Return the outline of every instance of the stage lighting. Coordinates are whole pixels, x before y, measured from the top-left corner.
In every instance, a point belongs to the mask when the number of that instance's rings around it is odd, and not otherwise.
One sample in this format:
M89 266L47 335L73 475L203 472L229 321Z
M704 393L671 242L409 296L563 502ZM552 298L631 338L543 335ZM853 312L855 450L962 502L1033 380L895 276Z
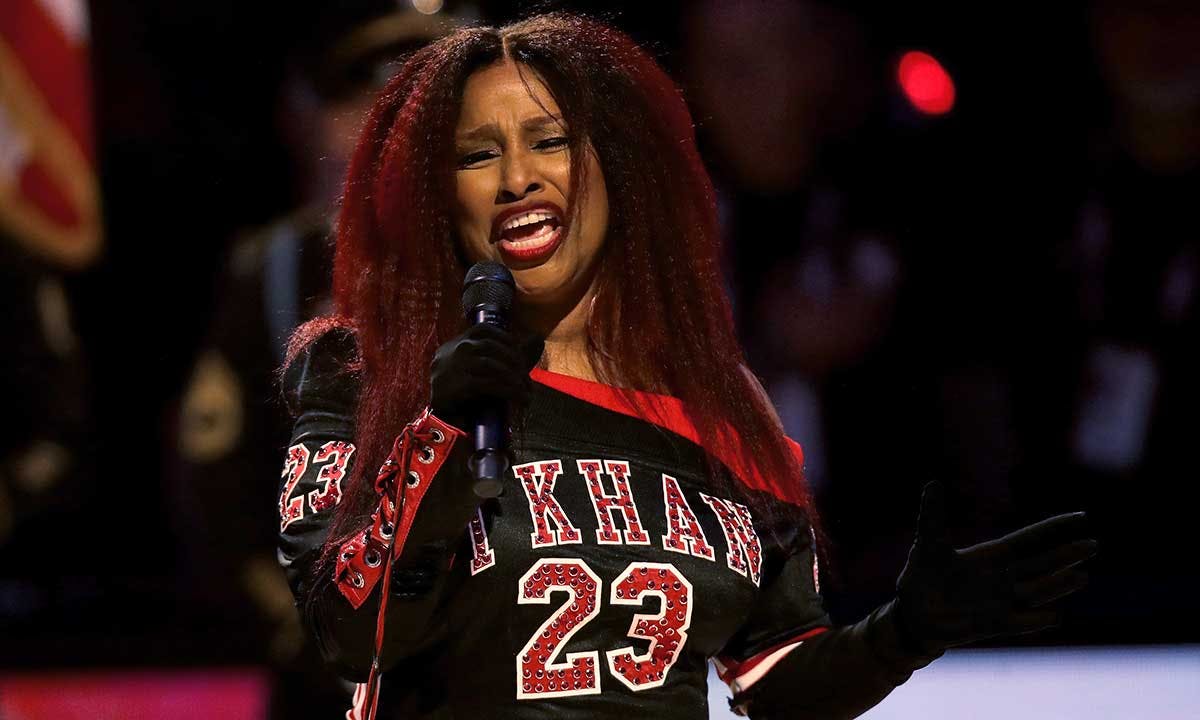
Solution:
M950 76L937 60L927 53L916 51L908 51L899 60L897 76L899 83L906 97L917 110L927 115L942 115L948 113L953 107L955 99L955 86Z

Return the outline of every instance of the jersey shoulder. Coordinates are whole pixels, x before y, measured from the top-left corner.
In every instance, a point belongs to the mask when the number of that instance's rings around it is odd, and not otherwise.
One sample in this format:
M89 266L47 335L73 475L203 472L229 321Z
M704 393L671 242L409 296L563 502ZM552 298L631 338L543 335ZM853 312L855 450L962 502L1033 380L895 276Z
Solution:
M281 377L281 388L289 411L294 419L307 411L320 410L344 412L352 408L360 390L361 372L357 335L352 328L334 327L313 340L286 365Z

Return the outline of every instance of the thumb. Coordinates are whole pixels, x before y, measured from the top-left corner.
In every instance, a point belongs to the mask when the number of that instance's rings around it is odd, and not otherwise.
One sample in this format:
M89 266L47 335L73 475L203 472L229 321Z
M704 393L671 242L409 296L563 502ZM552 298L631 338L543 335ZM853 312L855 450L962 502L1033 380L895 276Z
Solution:
M924 485L918 520L917 538L916 543L925 548L948 547L950 543L948 535L946 517L946 493L944 483L940 480L935 480Z
M535 333L532 333L521 340L518 347L518 351L526 371L533 369L540 360L544 350L544 339Z

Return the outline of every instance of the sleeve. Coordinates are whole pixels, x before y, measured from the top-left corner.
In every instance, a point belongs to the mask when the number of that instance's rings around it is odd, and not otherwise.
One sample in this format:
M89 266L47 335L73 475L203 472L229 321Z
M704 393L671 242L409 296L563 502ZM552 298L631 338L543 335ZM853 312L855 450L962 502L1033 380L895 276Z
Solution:
M819 593L819 573L811 527L802 518L791 537L790 550L779 572L765 588L755 612L748 623L730 641L714 663L734 694L730 704L736 713L760 720L817 718L827 720L858 717L909 678L914 671L939 658L910 650L898 633L892 603L884 605L856 624L834 628L824 610Z
M325 660L344 678L361 682L368 676L375 645L377 615L381 593L375 591L385 573L383 559L390 548L394 548L381 663L383 670L428 645L441 630L432 622L446 586L456 541L465 530L476 505L465 470L466 450L462 432L425 411L398 435L388 457L381 460L379 473L363 477L375 479L376 507L361 529L340 541L329 537L331 525L354 462L370 462L356 455L354 418L359 386L357 377L347 369L356 351L352 333L336 329L317 340L288 367L283 381L286 401L297 417L280 478L278 556L305 622L314 635ZM333 561L317 570L327 543L338 542Z
M826 631L831 624L819 594L818 562L814 550L814 535L803 511L789 509L774 523L777 527L765 536L779 539L772 564L769 556L758 599L748 620L733 636L714 660L719 676L735 692L751 686L784 655L806 639Z

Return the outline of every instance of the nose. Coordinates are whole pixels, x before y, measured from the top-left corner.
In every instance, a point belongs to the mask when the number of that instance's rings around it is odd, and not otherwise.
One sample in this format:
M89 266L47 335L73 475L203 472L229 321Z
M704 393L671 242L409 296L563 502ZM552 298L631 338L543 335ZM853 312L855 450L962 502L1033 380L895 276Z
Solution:
M517 152L507 153L502 158L502 174L496 200L497 204L514 202L542 189L542 185L535 166L529 154L518 150Z

